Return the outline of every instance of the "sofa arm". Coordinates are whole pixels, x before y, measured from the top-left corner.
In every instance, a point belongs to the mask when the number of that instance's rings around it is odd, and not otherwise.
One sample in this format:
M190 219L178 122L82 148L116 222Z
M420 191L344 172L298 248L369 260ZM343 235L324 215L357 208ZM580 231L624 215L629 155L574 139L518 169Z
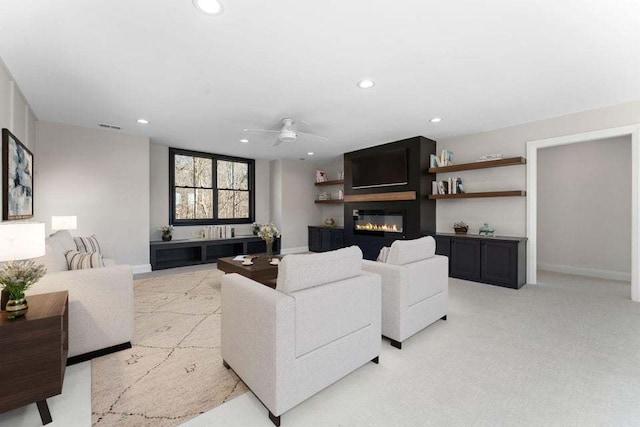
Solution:
M27 295L39 294L66 290L69 294L69 357L74 356L132 341L134 330L134 300L133 277L131 267L127 265L120 265L110 267L56 272L48 273L28 291Z
M363 260L362 269L369 272L376 273L382 276L382 334L387 337L395 338L399 336L399 332L402 328L402 314L407 307L408 291L408 272L405 267L386 263Z
M294 360L294 338L295 304L294 298L238 274L228 274L222 277L222 308L221 329L222 357L271 411L277 414L278 389L276 385L287 381L284 377Z

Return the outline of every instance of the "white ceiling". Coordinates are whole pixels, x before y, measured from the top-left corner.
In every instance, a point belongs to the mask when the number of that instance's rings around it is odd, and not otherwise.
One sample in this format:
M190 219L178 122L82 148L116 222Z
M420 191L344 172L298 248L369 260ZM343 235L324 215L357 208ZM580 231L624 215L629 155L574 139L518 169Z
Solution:
M417 135L436 139L477 132L640 99L640 3L636 0L541 0L533 2L506 0L405 1L355 0L296 1L221 0L226 12L217 18L199 13L189 0L1 0L0 5L0 53L40 120L92 127L104 122L121 126L123 132L149 135L153 142L184 148L260 158L298 158L313 150L319 160L355 149ZM249 135L251 144L240 144L244 128L277 128L281 117L299 118L314 123L314 132L329 137L329 142L299 142L270 149L274 136ZM360 90L355 83L364 77L375 79L375 88ZM141 116L151 121L146 127L135 123ZM434 125L428 120L439 115L444 121Z

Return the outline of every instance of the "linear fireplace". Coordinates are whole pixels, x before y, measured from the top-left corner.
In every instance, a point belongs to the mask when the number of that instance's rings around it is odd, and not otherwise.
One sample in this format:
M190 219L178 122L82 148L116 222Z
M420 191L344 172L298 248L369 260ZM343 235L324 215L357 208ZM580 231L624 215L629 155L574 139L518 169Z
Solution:
M353 234L384 236L392 235L399 237L404 237L404 225L406 213L398 211L374 210L367 210L362 209L353 211Z

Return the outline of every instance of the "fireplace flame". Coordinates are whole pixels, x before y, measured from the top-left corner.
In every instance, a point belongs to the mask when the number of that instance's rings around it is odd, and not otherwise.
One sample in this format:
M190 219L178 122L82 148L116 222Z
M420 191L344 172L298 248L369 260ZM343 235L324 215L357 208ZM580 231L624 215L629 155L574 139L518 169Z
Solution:
M356 224L355 226L356 230L371 231L397 232L402 232L402 230L398 228L396 224L381 224L367 223L365 224Z

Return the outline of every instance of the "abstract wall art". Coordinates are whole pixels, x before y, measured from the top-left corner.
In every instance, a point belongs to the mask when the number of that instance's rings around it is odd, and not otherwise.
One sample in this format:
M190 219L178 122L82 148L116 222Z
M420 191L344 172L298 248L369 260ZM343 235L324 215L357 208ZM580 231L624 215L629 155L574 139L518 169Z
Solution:
M25 219L33 217L33 154L7 129L2 129L2 194L3 220Z

